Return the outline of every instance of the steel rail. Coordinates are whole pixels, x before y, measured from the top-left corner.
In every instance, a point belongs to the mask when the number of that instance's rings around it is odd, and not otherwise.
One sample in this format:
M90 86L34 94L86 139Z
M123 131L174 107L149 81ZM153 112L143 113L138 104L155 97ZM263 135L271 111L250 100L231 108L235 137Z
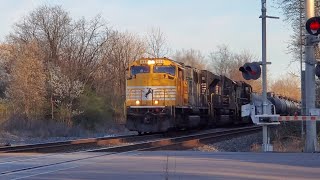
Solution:
M162 148L167 147L173 146L179 144L188 144L194 141L199 142L203 140L206 140L214 138L228 137L245 133L261 131L261 127L253 126L254 127L237 128L221 131L201 133L173 138L168 138L159 140L155 140L147 142L138 143L113 147L103 148L92 150L84 151L87 152L106 152L104 153L96 154L91 156L79 158L69 159L70 160L61 161L45 164L38 165L29 167L24 167L0 172L0 177L6 175L18 173L43 168L79 161L100 157L118 154L140 151L144 151L149 150L149 151L158 150Z
M217 140L217 138L224 138L228 137L247 133L251 133L259 131L261 131L261 126L250 126L252 127L248 127L236 128L222 131L208 132L195 134L177 137L157 140L146 142L137 143L130 145L126 145L106 148L102 148L95 150L89 151L92 152L122 152L135 150L138 151L145 151L162 150L162 148L167 147L179 145L182 145L187 149L190 144L197 142L205 141L213 140L213 139Z
M46 143L32 144L23 145L11 146L0 147L0 153L26 152L57 152L70 147L74 147L78 146L79 147L87 145L89 146L93 146L95 145L100 146L107 145L118 144L135 141L142 139L153 138L158 138L163 136L160 134L154 134L152 135L143 135L145 136L129 135L120 136L108 137L92 138L84 139L80 139L64 141Z
M0 147L0 153L14 153L29 152L46 153L59 152L64 151L69 149L66 148L77 148L86 147L87 149L90 147L94 147L94 148L102 146L119 145L125 143L147 140L151 139L162 138L165 136L170 137L174 137L197 132L199 131L194 130L192 131L187 131L173 132L169 132L165 134L148 134L140 136L136 135L128 135L104 137L94 138L78 139L65 141L51 142L47 143L29 144L24 145L8 146Z
M171 144L164 145L157 147L155 147L147 148L146 151L167 150L186 150L205 145L207 143L211 143L218 142L231 138L257 132L262 130L262 128L260 127L252 127L254 128L244 129L240 129L229 132L230 131L226 131L219 133L214 133L206 135L201 135L201 137L191 137L183 140L179 140Z

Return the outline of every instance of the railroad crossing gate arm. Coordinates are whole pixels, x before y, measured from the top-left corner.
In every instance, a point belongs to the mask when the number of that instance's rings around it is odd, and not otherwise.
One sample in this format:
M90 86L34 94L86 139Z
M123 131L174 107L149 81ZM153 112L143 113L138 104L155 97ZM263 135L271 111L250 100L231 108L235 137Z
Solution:
M320 116L279 116L278 119L280 122L283 121L320 121Z
M311 108L308 114L310 115L304 116L280 116L278 117L278 121L307 121L320 121L320 109L315 108Z

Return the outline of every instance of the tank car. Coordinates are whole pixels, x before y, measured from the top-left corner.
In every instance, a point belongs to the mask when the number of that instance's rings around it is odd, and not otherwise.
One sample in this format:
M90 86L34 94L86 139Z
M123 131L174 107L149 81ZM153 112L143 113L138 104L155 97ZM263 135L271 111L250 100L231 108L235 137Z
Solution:
M249 119L240 118L241 105L249 103L252 90L251 86L243 82L236 82L224 76L218 76L206 70L200 70L166 58L142 58L130 64L127 72L126 89L126 102L125 106L126 114L126 126L129 130L138 131L139 133L148 132L164 132L173 129L197 128L197 127L249 122Z
M281 96L278 96L273 93L268 93L268 99L275 107L275 114L283 115L286 116L291 115L295 115L300 114L299 110L300 112L299 102L289 98Z

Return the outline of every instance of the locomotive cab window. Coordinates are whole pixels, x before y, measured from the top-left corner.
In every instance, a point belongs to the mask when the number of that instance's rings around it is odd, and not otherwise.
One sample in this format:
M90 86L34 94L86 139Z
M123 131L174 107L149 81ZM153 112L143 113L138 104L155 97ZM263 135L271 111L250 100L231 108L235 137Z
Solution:
M133 75L133 76L140 73L149 73L150 71L150 67L148 66L132 66L131 69L131 75Z
M169 74L173 76L175 76L175 66L154 66L153 71L155 73L165 73Z

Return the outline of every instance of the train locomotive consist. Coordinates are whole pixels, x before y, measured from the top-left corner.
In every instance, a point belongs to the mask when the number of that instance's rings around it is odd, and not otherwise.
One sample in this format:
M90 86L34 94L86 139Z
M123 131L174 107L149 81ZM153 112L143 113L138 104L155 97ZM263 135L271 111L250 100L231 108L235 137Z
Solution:
M206 70L200 70L166 58L143 58L131 63L127 71L125 112L126 116L126 126L129 130L136 131L140 133L149 132L165 132L170 130L194 128L209 126L237 124L252 123L252 117L241 115L241 106L254 105L256 108L256 114L262 114L262 96L252 92L252 87L247 83L240 81L234 81L224 76L216 75ZM299 114L300 108L299 102L269 93L268 96L269 112L272 114L287 115L295 115Z
M182 129L195 128L203 126L225 125L230 124L251 123L250 117L241 117L241 106L251 102L252 89L250 85L244 82L234 81L224 76L218 76L206 70L200 70L166 58L142 58L130 64L127 74L126 89L126 126L129 130L136 131L140 133L149 132L164 132L173 129Z

